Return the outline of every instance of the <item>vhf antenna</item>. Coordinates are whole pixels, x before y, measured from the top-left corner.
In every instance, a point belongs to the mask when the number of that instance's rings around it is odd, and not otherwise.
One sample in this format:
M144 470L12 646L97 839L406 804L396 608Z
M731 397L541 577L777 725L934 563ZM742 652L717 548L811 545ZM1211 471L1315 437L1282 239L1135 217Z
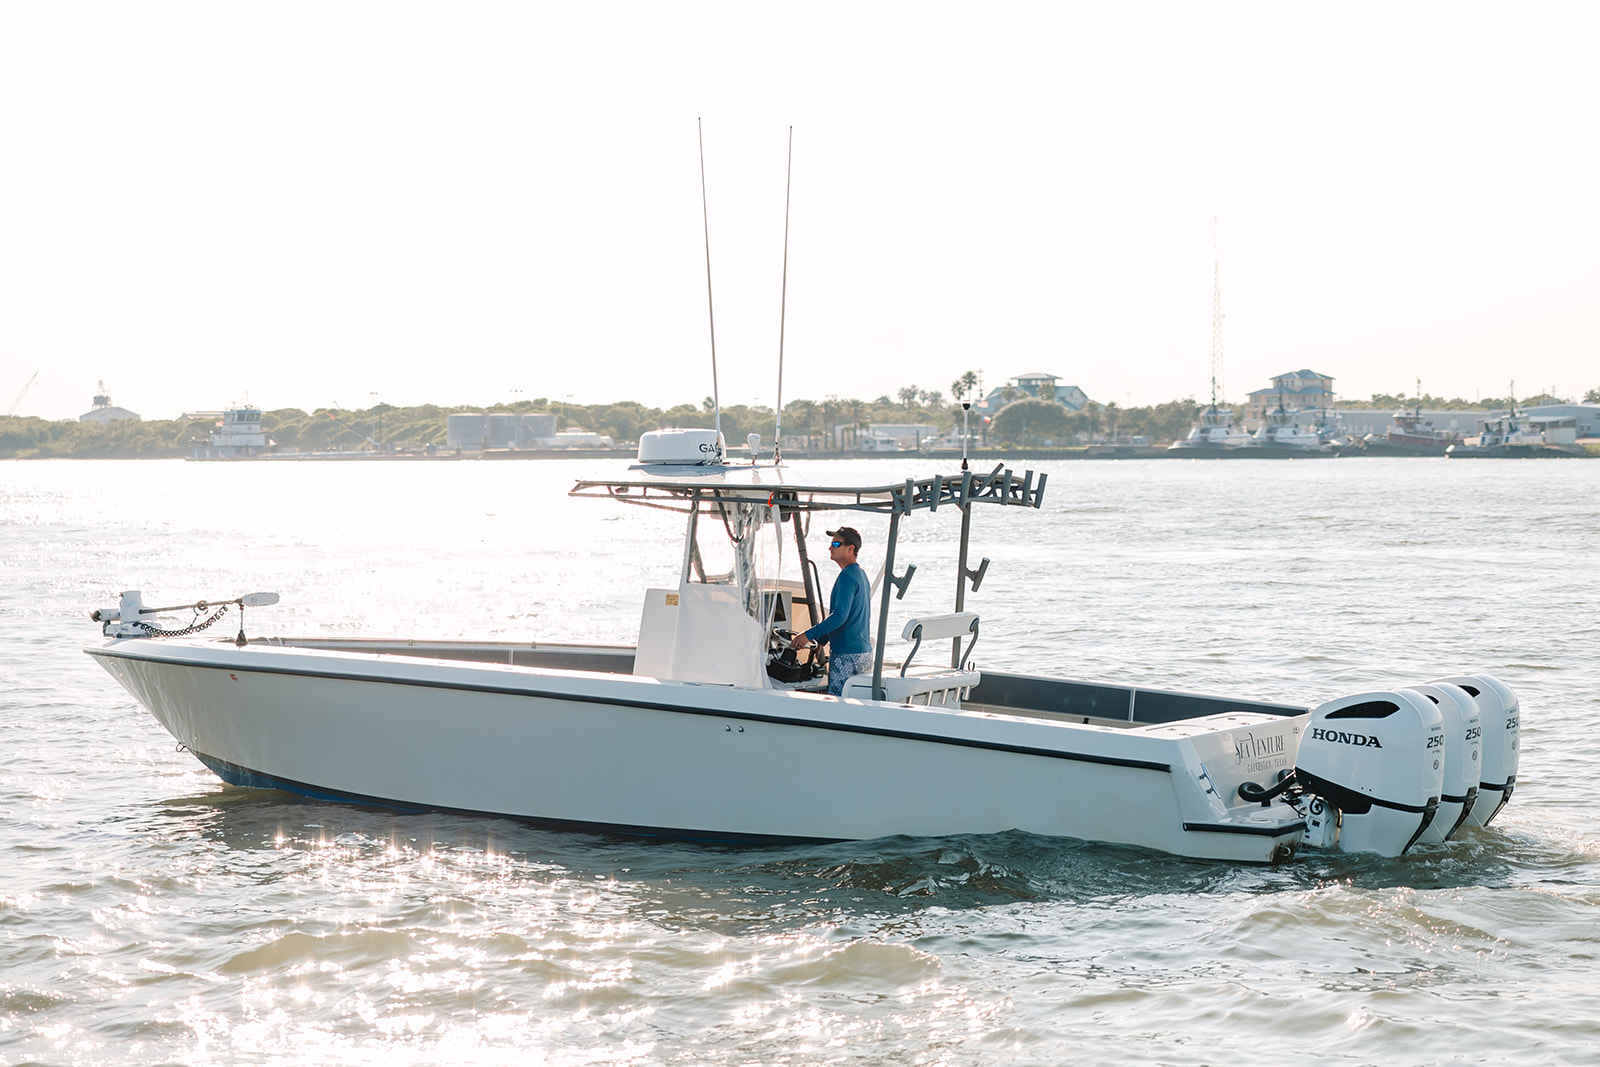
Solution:
M782 284L780 306L780 333L778 359L777 398L774 443L774 466L781 464L782 389L786 311L787 256L789 236L790 196L792 186L792 137L793 129L792 124L789 128L788 147L788 161L786 173L785 226L784 238Z
M1213 326L1212 407L1214 413L1217 409L1217 398L1219 391L1224 391L1223 376L1222 308L1220 294L1220 271L1219 226L1218 219L1214 215L1214 281Z
M712 278L703 143L703 127L701 118L697 118L697 129L699 136L700 164L701 168L703 220L705 237L708 293L708 309L713 380L713 397L715 412L715 431L717 435L717 448L721 459L720 397L718 385L715 345L714 308L712 297Z

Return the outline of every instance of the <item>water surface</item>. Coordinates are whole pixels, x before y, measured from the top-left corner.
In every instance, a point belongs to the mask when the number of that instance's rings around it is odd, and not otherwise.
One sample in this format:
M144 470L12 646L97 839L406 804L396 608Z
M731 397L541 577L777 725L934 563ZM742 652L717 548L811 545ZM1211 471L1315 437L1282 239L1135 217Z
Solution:
M1012 834L750 850L546 832L505 820L397 814L222 786L80 651L99 637L85 614L130 587L164 603L276 589L284 603L247 613L250 632L632 642L646 586L670 583L682 545L676 516L563 495L592 462L384 464L0 463L0 1064L475 1063L1107 1063L1273 1065L1311 1057L1334 1064L1598 1063L1600 804L1589 785L1600 758L1600 464L1369 459L1271 464L1148 461L1036 464L1051 476L1042 513L989 507L974 517L975 552L995 560L971 606L984 616L979 665L1305 703L1465 671L1491 671L1519 690L1525 711L1516 799L1492 829L1397 860L1311 856L1268 869L1180 860L1135 850ZM899 560L920 570L890 623L950 605L955 519L945 512L908 521ZM796 464L796 474L830 482L933 474L932 464L885 461Z

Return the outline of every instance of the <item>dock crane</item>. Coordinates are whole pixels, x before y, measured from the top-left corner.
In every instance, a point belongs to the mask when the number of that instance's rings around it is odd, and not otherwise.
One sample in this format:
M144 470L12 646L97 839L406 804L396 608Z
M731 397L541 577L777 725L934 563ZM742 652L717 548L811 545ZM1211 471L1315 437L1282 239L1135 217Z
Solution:
M8 409L5 415L10 416L14 414L19 406L38 378L38 372L35 372L25 384Z

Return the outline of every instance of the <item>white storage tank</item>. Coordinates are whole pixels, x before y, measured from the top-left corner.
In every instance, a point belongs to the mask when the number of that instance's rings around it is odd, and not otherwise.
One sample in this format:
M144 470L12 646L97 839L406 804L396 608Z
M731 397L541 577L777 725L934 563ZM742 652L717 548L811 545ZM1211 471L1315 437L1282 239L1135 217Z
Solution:
M491 413L485 418L486 426L484 448L503 449L515 448L518 444L518 430L521 416L509 413Z
M485 416L481 413L456 413L447 415L447 438L446 447L450 449L473 450L480 450L484 447L485 425Z
M557 434L557 418L555 414L541 413L521 415L521 430L519 444L524 446L542 443L544 439L554 438Z

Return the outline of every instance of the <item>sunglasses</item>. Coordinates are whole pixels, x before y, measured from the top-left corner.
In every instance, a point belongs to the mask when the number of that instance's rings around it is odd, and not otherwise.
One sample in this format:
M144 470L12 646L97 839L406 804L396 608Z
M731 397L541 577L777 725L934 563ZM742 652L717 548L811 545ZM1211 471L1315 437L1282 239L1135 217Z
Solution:
M841 547L846 543L838 540L833 540L830 545L830 548L836 548Z

